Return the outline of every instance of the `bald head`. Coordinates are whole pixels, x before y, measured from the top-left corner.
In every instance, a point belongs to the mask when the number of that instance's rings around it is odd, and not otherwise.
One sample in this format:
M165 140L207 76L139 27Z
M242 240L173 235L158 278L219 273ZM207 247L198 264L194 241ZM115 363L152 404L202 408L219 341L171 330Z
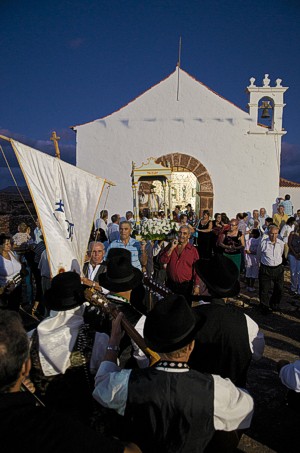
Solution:
M276 242L279 232L279 228L277 226L273 225L272 224L269 228L269 238L272 244L274 244Z

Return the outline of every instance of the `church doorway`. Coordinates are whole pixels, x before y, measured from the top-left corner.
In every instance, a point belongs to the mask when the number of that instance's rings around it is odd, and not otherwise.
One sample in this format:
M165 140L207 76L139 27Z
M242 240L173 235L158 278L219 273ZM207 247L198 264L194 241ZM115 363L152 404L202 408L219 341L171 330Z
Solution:
M178 153L167 154L156 159L156 162L172 169L172 196L171 204L172 206L172 211L176 205L180 205L182 209L189 203L191 203L197 214L205 209L209 210L211 217L213 214L213 203L214 197L212 180L205 166L199 161L193 157L186 154Z

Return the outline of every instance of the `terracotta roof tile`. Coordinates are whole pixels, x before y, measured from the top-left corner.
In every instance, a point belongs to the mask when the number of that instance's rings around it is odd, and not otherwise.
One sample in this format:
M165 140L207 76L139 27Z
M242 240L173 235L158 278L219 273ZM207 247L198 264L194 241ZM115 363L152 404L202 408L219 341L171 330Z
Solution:
M280 187L285 187L296 188L300 188L300 183L295 182L287 180L288 179L280 178Z

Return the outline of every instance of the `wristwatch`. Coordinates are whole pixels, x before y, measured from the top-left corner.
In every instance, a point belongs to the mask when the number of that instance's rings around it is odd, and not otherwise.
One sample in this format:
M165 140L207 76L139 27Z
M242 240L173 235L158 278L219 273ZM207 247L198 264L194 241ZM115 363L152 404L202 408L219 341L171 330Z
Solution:
M119 352L120 350L119 346L115 345L108 345L106 349L109 351Z

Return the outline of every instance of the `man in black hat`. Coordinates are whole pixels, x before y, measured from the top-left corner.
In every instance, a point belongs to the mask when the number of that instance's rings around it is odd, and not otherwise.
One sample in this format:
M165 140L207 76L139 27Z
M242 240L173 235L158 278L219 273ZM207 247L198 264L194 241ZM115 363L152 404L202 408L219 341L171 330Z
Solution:
M196 315L205 316L206 321L197 334L195 340L195 347L189 362L191 367L200 371L219 375L225 378L230 378L235 385L246 387L247 372L252 358L257 360L261 358L264 348L264 337L257 324L247 315L235 308L225 304L224 298L236 296L239 292L239 271L233 262L225 256L217 254L209 261L204 262L200 260L196 263L196 271L207 287L211 296L210 302L203 303L194 309Z
M134 436L135 442L139 441L142 452L159 452L170 453L195 451L202 453L216 430L230 431L237 428L249 427L253 410L253 401L249 394L233 385L229 380L225 380L220 377L200 373L190 369L187 363L194 346L194 336L203 320L196 317L183 296L173 295L158 303L147 316L144 329L144 338L149 348L159 353L162 359L152 368L132 370L122 370L117 366L118 348L122 334L120 326L121 315L114 321L107 352L96 376L93 397L105 407L114 408L120 415L124 415L128 425L126 433Z
M143 277L143 273L133 265L130 251L116 248L109 251L107 257L107 272L99 275L99 284L110 292L105 296L125 315L129 322L139 330L143 330L137 324L144 325L145 316L143 315L144 309L142 302L145 293L142 283ZM141 367L145 359L144 354L134 344L134 356ZM122 341L121 350L125 350L130 344L126 335Z
M43 398L47 405L52 407L61 412L72 414L73 417L86 422L93 409L93 401L91 397L91 388L93 379L92 370L96 371L101 360L100 352L105 350L108 336L96 331L95 324L90 323L93 317L89 316L89 323L86 319L86 313L89 308L85 302L84 290L79 274L70 271L58 274L52 279L51 287L45 294L46 307L50 310L50 315L39 324L35 331L31 332L31 357L32 365L31 376L39 394ZM98 327L102 330L102 321Z
M111 452L115 453L120 452L141 452L138 448L132 444L126 448L121 441L114 439L107 439L84 425L41 405L37 405L37 401L31 393L21 391L22 382L29 374L31 365L29 354L29 344L27 336L18 314L10 311L0 311L0 416L1 420L0 427L1 448L4 453L14 453L18 451L26 453L48 453L52 452L61 453L70 452L77 453Z

